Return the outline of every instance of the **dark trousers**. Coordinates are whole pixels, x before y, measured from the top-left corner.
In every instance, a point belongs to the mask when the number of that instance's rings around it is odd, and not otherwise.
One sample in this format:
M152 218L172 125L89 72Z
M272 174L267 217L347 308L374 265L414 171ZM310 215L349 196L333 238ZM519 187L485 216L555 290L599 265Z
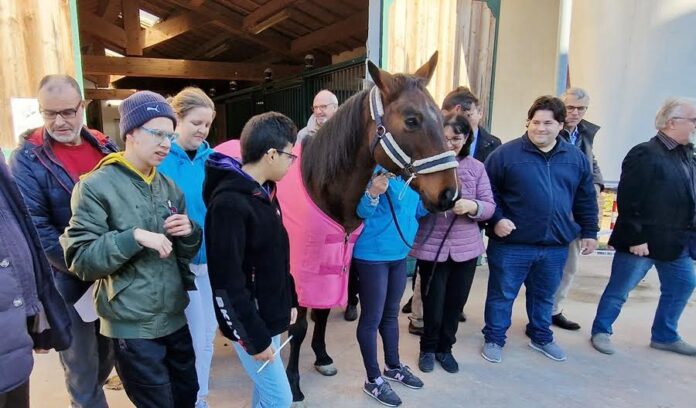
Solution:
M187 325L169 335L154 339L113 339L117 371L122 381L127 395L137 408L192 408L197 400L198 384L195 366L195 358L192 339Z
M29 401L30 399L29 382L28 378L27 381L21 385L9 391L4 393L0 393L0 408L29 408L30 406Z
M379 262L365 261L354 259L354 263L358 272L361 313L357 329L357 337L367 374L368 379L373 380L381 375L377 358L377 331L381 336L384 350L385 362L389 368L395 368L400 366L398 347L399 337L398 317L400 302L406 283L406 265L405 260Z
M350 267L349 271L348 294L348 304L350 305L357 306L359 302L358 296L359 290L359 286L358 273L356 269L354 260L353 260Z
M456 334L459 324L459 315L468 298L474 277L477 262L476 258L463 262L456 262L450 258L446 261L437 263L420 260L418 262L421 279L421 297L423 305L423 317L424 331L420 341L420 352L431 352L444 353L451 352L452 346L456 341ZM433 265L436 266L433 274Z

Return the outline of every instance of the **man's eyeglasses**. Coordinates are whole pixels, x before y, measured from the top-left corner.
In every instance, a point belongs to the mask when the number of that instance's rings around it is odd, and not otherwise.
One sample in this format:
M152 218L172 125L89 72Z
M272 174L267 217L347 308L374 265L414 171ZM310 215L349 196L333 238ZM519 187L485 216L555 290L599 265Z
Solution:
M312 111L316 112L319 111L326 111L329 107L337 105L334 103L328 103L330 104L318 105L312 106Z
M581 114L585 112L586 111L588 107L586 106L566 106L566 110L567 112L571 112L576 111Z
M76 107L72 109L66 109L58 111L48 110L40 108L40 112L43 118L49 120L56 119L59 114L63 119L72 119L76 117L77 113L83 102L84 101L80 101Z
M173 142L179 137L178 133L174 132L170 132L162 130L156 129L152 129L145 127L141 126L140 129L141 129L155 138L159 145L166 140Z
M291 164L292 164L297 160L298 156L294 154L280 150L277 150L277 153L282 154L288 156L289 159Z
M686 120L692 122L695 126L696 124L696 118L677 117L676 117L671 118L673 119L677 119Z

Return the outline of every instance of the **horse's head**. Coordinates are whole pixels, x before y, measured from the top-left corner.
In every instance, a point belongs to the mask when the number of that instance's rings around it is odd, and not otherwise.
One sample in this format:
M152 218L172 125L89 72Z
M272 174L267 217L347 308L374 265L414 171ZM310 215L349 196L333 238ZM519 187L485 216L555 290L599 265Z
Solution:
M431 211L443 211L452 207L459 194L456 172L457 163L453 153L446 146L443 130L443 123L440 110L425 87L434 73L437 61L437 51L428 62L417 70L414 75L391 74L368 62L368 69L378 89L374 89L370 94L371 113L375 121L375 129L369 143L375 159L379 164L393 173L403 175L406 179L413 177L411 184L419 193L426 207Z

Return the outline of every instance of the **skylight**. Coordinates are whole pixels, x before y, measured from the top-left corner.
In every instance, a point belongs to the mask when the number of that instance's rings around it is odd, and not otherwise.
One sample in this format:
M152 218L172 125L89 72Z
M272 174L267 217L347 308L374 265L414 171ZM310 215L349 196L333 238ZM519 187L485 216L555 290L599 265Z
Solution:
M140 22L141 26L145 28L149 28L160 22L160 18L148 12L141 9L139 11Z

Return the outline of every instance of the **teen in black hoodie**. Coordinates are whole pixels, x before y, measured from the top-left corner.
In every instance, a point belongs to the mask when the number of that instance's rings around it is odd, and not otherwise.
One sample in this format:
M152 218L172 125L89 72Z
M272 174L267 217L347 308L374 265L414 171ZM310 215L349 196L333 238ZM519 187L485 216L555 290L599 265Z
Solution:
M255 384L252 406L289 406L292 402L292 395L282 362L279 357L275 360L273 354L280 345L280 334L285 332L296 316L297 297L289 267L289 243L287 233L282 223L281 211L275 196L275 182L283 177L296 157L290 152L296 139L296 127L290 119L279 113L271 112L252 117L244 127L240 139L243 163L220 153L213 153L206 164L206 176L203 193L208 210L205 223L205 235L210 279L214 297L215 311L222 333L231 340L247 373ZM260 373L256 372L267 359L269 363Z

